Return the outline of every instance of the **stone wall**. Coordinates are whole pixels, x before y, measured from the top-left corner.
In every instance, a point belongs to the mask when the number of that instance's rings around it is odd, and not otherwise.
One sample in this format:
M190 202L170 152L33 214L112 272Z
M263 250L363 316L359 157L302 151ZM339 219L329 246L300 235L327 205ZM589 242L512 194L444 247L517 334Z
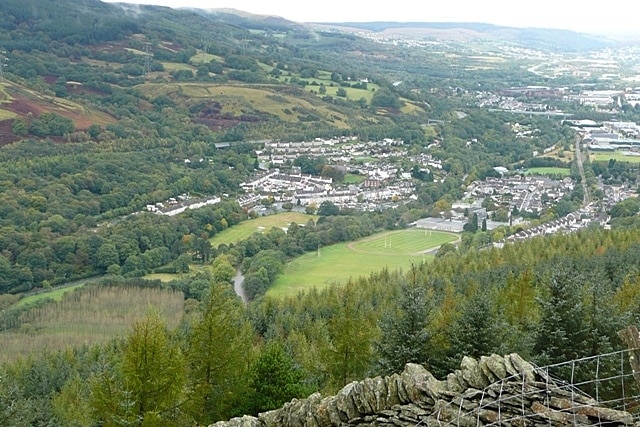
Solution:
M263 413L256 417L247 416L217 423L212 427L318 427L341 426L485 426L489 425L528 426L602 425L615 426L630 425L640 427L632 415L626 412L600 406L597 401L568 384L551 378L542 370L536 368L516 354L504 356L494 355L477 360L467 357L463 359L459 370L449 374L445 380L438 380L422 366L408 363L403 372L386 377L370 378L347 385L336 396L322 397L318 392L305 399L294 399L279 409Z

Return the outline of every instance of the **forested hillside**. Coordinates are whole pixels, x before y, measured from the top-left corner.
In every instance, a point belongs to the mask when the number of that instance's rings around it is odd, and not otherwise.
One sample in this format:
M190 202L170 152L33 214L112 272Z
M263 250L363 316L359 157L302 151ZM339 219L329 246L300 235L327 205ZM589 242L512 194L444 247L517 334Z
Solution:
M421 363L438 376L458 367L461 357L516 352L537 364L548 364L619 349L617 330L640 320L638 203L634 198L605 212L613 217L610 231L595 225L577 232L504 244L505 238L582 208L587 190L598 204L606 196L597 183L636 186L638 165L623 161L575 162L577 130L551 113L561 107L576 118L601 119L612 115L552 98L537 115L481 107L479 99L511 87L549 83L531 70L534 61L526 55L510 57L478 53L483 44L446 43L421 47L383 43L333 29L244 14L105 3L95 0L3 0L0 17L0 341L42 344L20 354L8 347L0 356L0 426L47 426L202 425L244 414L256 414L318 391L326 395L354 380L401 371L406 362ZM540 213L519 213L486 199L503 223L497 229L465 228L458 245L446 244L405 271L383 270L320 290L310 289L290 299L264 296L291 259L339 242L348 242L386 230L401 230L425 216L445 217L474 181L501 177L499 170L520 171L530 167L561 169L572 186L556 205ZM412 185L411 197L392 196L387 208L359 209L328 202L305 207L314 220L255 233L239 241L212 247L213 236L263 212L277 210L272 194L242 208L243 185L277 164L261 165L257 153L266 151L264 141L295 142L340 137L357 153L350 163L335 164L323 156L299 156L277 166L330 181L343 193L368 180L357 169L382 156L390 178ZM147 208L190 201L216 201L175 215L158 215ZM76 347L66 347L83 336L68 321L69 308L96 338ZM244 304L232 290L235 277L242 276L249 300ZM638 111L627 104L614 116L622 121L638 118ZM118 302L117 297L149 300L149 310ZM380 144L380 154L364 142L394 141L401 149ZM60 338L40 343L49 326ZM293 202L281 203L280 209L306 211ZM568 93L582 85L564 76ZM512 214L524 222L511 224Z
M0 398L4 402L20 402L20 406L5 405L0 417L8 425L31 425L53 420L63 426L74 420L88 426L100 421L118 426L121 420L154 419L165 425L205 424L244 413L251 414L278 406L294 397L303 397L316 390L331 394L352 380L401 371L406 362L420 362L439 377L458 367L461 355L478 356L516 352L541 365L567 361L586 355L604 354L622 348L615 332L639 320L637 263L640 237L635 227L611 232L593 229L575 235L536 239L499 250L448 254L404 273L383 271L336 288L284 300L263 299L244 307L231 293L230 277L220 269L172 284L179 289L206 289L191 305L181 327L167 331L166 321L153 314L139 321L124 340L102 346L45 354L3 368ZM592 378L594 372L567 372L575 383ZM616 373L619 365L598 367L602 376L606 370ZM157 355L153 359L143 358L144 353ZM136 404L122 406L126 400Z

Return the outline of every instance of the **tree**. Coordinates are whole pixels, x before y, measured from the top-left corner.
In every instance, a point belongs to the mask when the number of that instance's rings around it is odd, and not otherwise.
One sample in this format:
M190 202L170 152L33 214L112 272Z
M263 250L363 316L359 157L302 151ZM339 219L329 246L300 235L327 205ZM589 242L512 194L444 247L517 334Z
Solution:
M294 365L294 361L287 353L282 344L273 340L265 345L257 359L251 367L250 376L251 393L249 401L250 413L256 414L281 407L285 403L294 398L304 398L311 392L303 385L305 374L299 368Z
M320 216L336 216L340 214L340 210L339 209L333 202L326 200L320 204L317 213Z
M233 414L233 410L245 399L248 388L248 370L252 360L254 334L244 312L244 306L229 286L211 283L211 287L200 309L188 323L187 345L185 352L188 369L188 391L186 409L198 423L206 425L218 420L227 419Z
M371 105L374 107L390 108L395 109L400 109L402 105L400 100L398 96L390 90L386 88L381 88L377 91L376 91L371 100Z
M577 273L575 267L566 262L560 262L552 269L550 277L546 278L543 282L546 288L546 295L540 297L537 302L541 305L540 320L536 334L533 350L541 364L551 364L569 360L573 360L583 356L581 349L588 335L587 326L584 321L585 305L580 285L581 279Z
M188 273L190 269L191 256L188 254L182 254L172 262L172 266L175 273Z
M487 292L477 290L467 300L460 303L459 313L445 333L448 338L449 345L446 349L446 357L440 361L434 360L434 363L446 362L443 372L449 372L459 366L462 355L477 358L499 351L502 343L501 335L504 330L499 321L500 317L496 313L493 300Z
M358 298L354 283L348 283L338 296L339 299L334 307L335 313L327 323L327 330L329 338L329 345L325 348L324 355L328 377L328 386L330 390L339 389L351 381L359 379L365 376L373 355L373 341L377 332L370 311L364 307L364 301Z
M112 243L104 243L98 250L97 255L97 265L101 268L106 269L110 266L119 263L119 255L116 246Z
M640 202L637 197L630 197L618 203L611 208L609 212L612 218L625 217L636 215L640 210Z
M429 319L434 305L427 293L427 289L417 284L416 266L412 266L410 281L401 283L397 309L386 314L380 323L381 336L376 345L377 362L381 374L387 375L401 372L406 364L410 362L417 363L424 363L431 338L428 329Z
M228 284L232 283L236 273L235 269L229 260L228 255L223 254L216 257L212 263L212 277L215 283Z
M293 208L293 204L290 202L287 202L283 203L282 207L285 211L290 212Z
M29 126L27 122L24 118L19 116L14 119L12 125L12 129L13 133L19 136L24 136L28 134L28 126Z
M122 353L96 376L91 383L91 406L102 425L108 426L129 425L177 425L180 418L178 407L182 400L185 373L182 353L176 343L172 341L164 322L157 313L151 312L143 320L136 322L131 333L127 337Z

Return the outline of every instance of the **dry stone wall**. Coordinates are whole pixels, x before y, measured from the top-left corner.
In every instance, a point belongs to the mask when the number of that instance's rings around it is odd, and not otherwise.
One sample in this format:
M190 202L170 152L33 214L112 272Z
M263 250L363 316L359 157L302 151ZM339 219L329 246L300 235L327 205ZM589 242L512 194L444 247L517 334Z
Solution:
M449 374L445 380L438 380L422 366L408 363L403 372L386 377L371 378L349 384L335 396L323 397L317 392L306 399L294 399L279 409L263 413L256 417L247 416L217 423L212 427L295 427L368 426L402 427L409 426L487 426L491 425L514 426L558 426L575 425L640 426L629 412L599 406L597 401L562 381L554 380L516 354L503 356L494 355L477 360L467 357L463 359L459 370Z

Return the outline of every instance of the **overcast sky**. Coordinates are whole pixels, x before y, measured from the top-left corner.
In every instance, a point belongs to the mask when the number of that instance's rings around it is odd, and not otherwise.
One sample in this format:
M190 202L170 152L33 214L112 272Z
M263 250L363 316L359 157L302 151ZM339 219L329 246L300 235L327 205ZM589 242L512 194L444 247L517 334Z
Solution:
M231 8L257 14L274 15L298 22L389 21L412 22L478 22L517 27L560 28L595 34L622 34L627 33L640 34L640 3L636 0L612 0L597 2L578 0L531 0L526 2L515 0L396 0L388 1L380 0L360 1L338 0L307 1L291 0L130 0L123 3L152 4L173 7L195 7L204 9ZM119 2L116 0L102 0L112 2Z

